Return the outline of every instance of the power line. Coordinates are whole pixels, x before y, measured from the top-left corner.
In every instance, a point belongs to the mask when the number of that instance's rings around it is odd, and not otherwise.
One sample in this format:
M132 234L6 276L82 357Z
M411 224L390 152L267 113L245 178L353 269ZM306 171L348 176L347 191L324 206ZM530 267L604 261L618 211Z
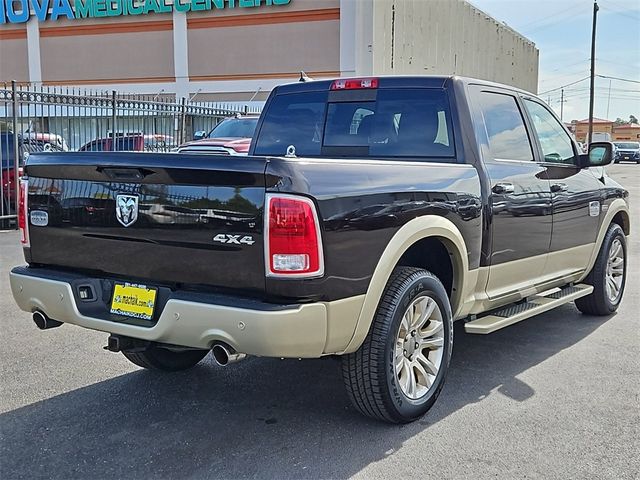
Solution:
M545 91L538 94L540 96L565 89L570 86L575 85L585 80L589 79L589 77L585 77L581 79L556 88ZM622 78L596 74L596 77L621 81L632 83L640 84L640 81ZM584 88L585 89L589 89L586 87L580 87L577 89L570 89L572 90L576 90ZM635 93L636 91L640 92L640 90L630 90Z
M578 80L559 87L539 93L538 95L544 95L553 92L561 90L566 87L571 86L591 78L587 76Z
M610 79L627 82L633 83L640 84L640 81L639 81L628 79L603 75L598 74L597 77L603 78Z
M522 30L526 28L537 24L542 23L546 20L550 19L567 12L575 9L575 6L571 6L571 7L561 10L550 15L534 21L526 23L517 27L521 30Z
M608 12L614 14L624 17L624 18L633 20L640 21L640 16L634 15L634 14L629 12L629 11L622 12L605 6L601 7Z
M609 5L612 5L617 7L621 10L626 11L630 10L628 6L624 6L620 4L611 0L606 0L606 4L607 4L606 8L610 8Z
M542 24L530 30L524 29L522 27L518 28L523 31L525 35L529 36L534 33L548 28L557 26L558 24L565 23L569 20L572 20L580 17L585 14L568 14L570 15L557 16L555 20L547 23L546 24ZM575 11L575 8L571 9Z

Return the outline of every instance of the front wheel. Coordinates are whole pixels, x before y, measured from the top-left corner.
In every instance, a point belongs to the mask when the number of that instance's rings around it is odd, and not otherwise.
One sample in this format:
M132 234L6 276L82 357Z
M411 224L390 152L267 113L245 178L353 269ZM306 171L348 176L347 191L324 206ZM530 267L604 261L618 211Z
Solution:
M207 354L209 350L196 350L174 351L154 346L150 346L146 350L138 352L122 352L125 357L134 364L144 368L163 371L172 372L185 370L191 368L201 361Z
M395 270L387 285L367 337L359 350L343 357L343 376L350 399L356 408L366 416L392 423L407 423L415 420L425 414L435 402L443 386L451 356L453 343L453 326L451 310L446 290L438 278L426 270L408 267L400 267Z
M599 253L594 266L584 282L595 287L590 295L577 299L575 303L578 309L585 314L604 316L609 315L616 311L622 299L626 280L627 251L626 246L626 239L622 228L616 224L611 224L606 233Z

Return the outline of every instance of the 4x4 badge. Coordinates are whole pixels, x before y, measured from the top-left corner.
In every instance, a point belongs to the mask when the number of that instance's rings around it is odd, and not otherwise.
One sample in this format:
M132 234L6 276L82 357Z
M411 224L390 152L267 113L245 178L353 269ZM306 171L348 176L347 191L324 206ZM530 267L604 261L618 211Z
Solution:
M213 239L213 241L225 244L246 245L254 245L255 241L252 236L247 236L227 234L217 234Z
M138 197L134 195L120 194L116 196L116 218L123 226L127 227L135 223L138 217Z

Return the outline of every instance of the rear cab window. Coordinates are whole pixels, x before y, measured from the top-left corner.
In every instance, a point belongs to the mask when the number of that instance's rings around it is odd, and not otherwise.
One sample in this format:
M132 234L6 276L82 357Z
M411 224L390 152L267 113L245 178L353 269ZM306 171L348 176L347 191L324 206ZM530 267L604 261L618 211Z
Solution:
M294 147L297 156L311 157L364 158L419 159L455 162L455 154L449 102L446 90L439 88L381 88L340 91L319 91L279 94L273 98L265 114L262 126L257 136L254 154L268 156L284 156L290 146Z

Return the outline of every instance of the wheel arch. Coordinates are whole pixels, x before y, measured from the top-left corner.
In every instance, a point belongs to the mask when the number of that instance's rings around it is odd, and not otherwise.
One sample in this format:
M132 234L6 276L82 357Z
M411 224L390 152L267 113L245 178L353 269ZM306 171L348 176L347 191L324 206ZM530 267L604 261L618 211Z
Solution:
M611 224L619 224L626 236L630 234L630 218L628 206L625 200L621 198L615 198L607 209L595 242L594 247L584 272L578 281L584 280L593 268L600 250L606 234Z
M626 236L630 235L630 220L628 211L624 209L619 209L614 215L611 222L618 224L622 228L625 235Z
M344 353L350 353L356 351L364 341L371 325L381 297L394 269L399 265L420 267L429 269L437 255L430 254L425 257L418 254L426 248L437 247L440 253L447 252L446 262L442 262L440 272L431 271L436 275L445 272L450 278L441 279L449 295L454 318L463 304L464 294L469 288L468 271L469 273L468 254L465 242L459 230L451 221L437 215L428 215L413 219L398 230L386 247L373 273L357 322L354 333Z

